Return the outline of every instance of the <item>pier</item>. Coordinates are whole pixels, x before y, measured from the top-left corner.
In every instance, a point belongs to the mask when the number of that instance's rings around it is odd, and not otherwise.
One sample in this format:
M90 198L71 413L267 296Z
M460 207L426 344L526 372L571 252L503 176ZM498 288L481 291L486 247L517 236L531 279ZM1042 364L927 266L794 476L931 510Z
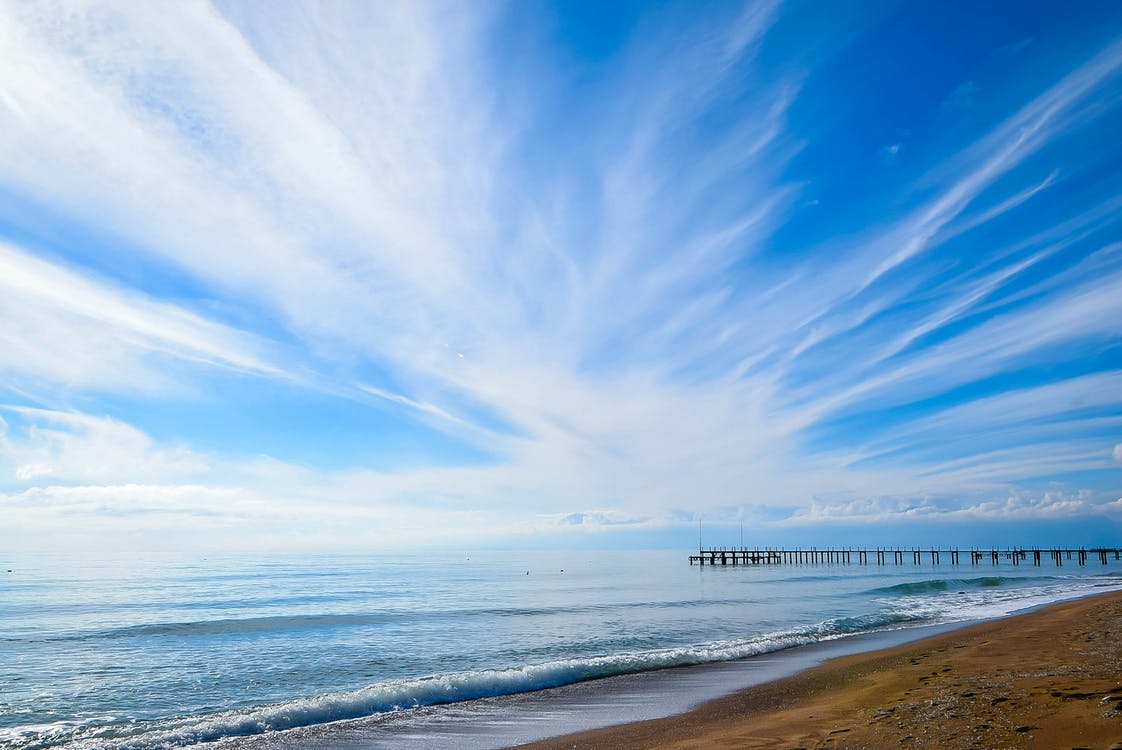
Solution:
M1066 548L1015 547L999 548L881 548L767 548L721 547L702 549L689 556L689 563L714 566L743 565L906 565L920 565L928 562L932 565L988 564L992 566L1003 564L1041 566L1044 561L1061 567L1066 563L1083 566L1094 560L1106 566L1110 561L1122 561L1122 547Z

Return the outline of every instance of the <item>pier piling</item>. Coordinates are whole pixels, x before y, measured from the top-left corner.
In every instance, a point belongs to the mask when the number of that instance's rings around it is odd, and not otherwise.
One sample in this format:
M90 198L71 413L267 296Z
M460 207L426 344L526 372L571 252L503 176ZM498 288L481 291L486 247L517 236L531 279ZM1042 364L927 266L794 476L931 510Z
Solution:
M703 566L778 565L849 565L854 563L868 565L873 554L878 565L885 565L891 552L893 565L905 565L905 554L910 552L912 565L922 566L926 558L932 566L940 565L945 555L951 565L958 566L961 562L961 549L947 547L875 548L771 548L721 547L717 548L700 548L697 553L689 555L689 563ZM1040 567L1045 553L1056 566L1062 568L1065 558L1085 567L1089 559L1096 557L1103 566L1122 559L1122 547L1069 548L1055 547L1049 549L1012 547L1006 548L971 548L968 552L971 566L975 566L988 557L992 566L999 566L1003 558L1016 567L1023 561L1027 562L1031 553L1033 566Z

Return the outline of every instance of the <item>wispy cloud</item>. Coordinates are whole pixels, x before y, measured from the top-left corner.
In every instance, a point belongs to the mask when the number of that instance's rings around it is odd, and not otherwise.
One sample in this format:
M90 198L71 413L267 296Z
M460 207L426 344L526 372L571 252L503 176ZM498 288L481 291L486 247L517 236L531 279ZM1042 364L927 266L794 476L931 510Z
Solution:
M64 412L0 404L0 412L6 412L9 420L18 419L16 426L9 425L5 435L0 435L0 464L6 468L5 484L13 477L19 483L35 482L44 479L69 483L149 481L205 474L210 467L207 461L184 446L170 448L157 445L150 437L134 427L109 417L100 417L73 411Z
M151 358L162 356L202 365L270 376L281 374L267 359L266 344L257 337L204 318L189 311L106 281L98 281L74 270L35 257L29 253L0 242L0 312L7 324L0 328L0 343L7 354L0 361L0 373L83 387L118 389L153 388L168 380Z
M882 498L1012 493L1062 474L1111 470L1118 367L1108 356L1122 317L1116 181L1091 186L1086 153L1066 157L1074 138L1118 117L1122 42L1105 38L1087 59L1065 59L1029 96L962 142L891 144L891 202L861 192L835 156L822 160L800 115L837 72L817 46L779 54L790 9L778 3L649 10L608 56L574 72L547 22L525 30L539 45L503 44L508 8L480 4L453 9L415 3L335 4L314 9L195 3L167 8L92 2L80 6L4 5L0 12L0 192L39 214L0 226L0 375L13 403L4 443L8 501L23 507L153 518L152 508L250 516L353 519L431 529L679 524L682 509L737 507L747 502L804 509L802 519L911 511L861 505ZM332 469L257 457L252 429L241 437L243 450L155 441L134 403L130 420L114 412L128 399L215 399L207 408L239 409L237 398L207 392L230 378L247 378L284 409L286 398L338 398L354 409L347 419L457 441L484 452L485 462L452 461L436 446L409 467ZM842 204L859 230L846 234L815 232L806 195L817 178L835 190L812 210ZM1017 501L1016 513L1053 513L1061 501ZM833 491L849 493L848 505L821 505ZM876 167L875 139L856 172ZM1097 508L1101 492L1066 508ZM935 110L954 82L931 94Z

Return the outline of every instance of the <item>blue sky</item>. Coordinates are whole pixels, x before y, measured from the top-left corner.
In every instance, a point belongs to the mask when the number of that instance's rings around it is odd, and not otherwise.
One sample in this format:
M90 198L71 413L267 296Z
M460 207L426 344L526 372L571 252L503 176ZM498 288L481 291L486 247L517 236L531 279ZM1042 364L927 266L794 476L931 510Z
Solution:
M374 3L95 3L0 3L0 544L28 548L58 544L256 547L693 544L702 518L713 543L778 540L923 544L933 535L1023 544L1061 532L1070 543L1116 542L1122 530L1122 9L1118 3Z

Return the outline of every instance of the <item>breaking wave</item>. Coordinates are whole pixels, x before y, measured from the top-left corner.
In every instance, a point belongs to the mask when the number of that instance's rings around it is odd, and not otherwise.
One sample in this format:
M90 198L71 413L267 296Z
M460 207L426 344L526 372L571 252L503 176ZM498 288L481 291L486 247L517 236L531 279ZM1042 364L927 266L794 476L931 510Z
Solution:
M610 676L744 658L869 631L920 623L928 618L909 612L891 612L882 614L831 619L813 625L781 630L750 639L722 641L694 646L643 651L588 658L557 660L515 668L458 672L417 679L382 682L351 691L319 695L245 709L156 721L77 727L69 722L1 736L0 740L20 750L42 750L63 745L74 750L161 750L349 719L364 718L406 709L522 693Z
M933 579L904 583L872 589L865 593L873 595L909 596L975 589L999 588L1009 586L1023 587L1027 584L1055 580L1054 577L1017 577L985 576L981 577L956 579Z

